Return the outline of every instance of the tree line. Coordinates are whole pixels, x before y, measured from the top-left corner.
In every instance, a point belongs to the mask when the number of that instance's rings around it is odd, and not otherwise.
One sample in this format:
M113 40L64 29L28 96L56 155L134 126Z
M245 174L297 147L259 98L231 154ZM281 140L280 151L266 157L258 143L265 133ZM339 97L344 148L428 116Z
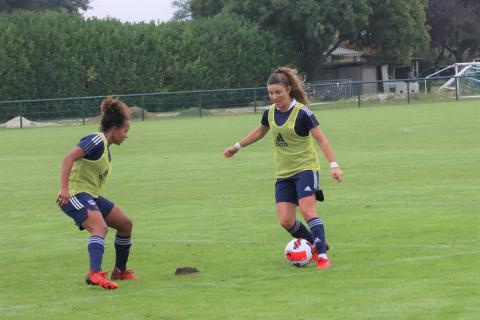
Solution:
M283 46L274 35L243 19L219 14L211 19L203 19L187 23L173 22L160 24L148 23L129 24L110 19L84 19L80 15L54 11L36 12L31 10L0 14L0 96L0 100L61 97L172 91L257 86L263 86L265 75L271 71L272 66L295 63L295 55L276 49Z
M65 10L72 13L77 13L81 10L88 10L89 6L90 0L0 0L0 11L11 11L20 9L29 10Z
M266 76L278 65L288 65L296 67L308 77L316 72L316 68L334 50L341 45L380 57L389 62L407 63L411 57L422 57L435 68L454 61L470 60L480 54L480 35L475 28L480 22L480 2L475 0L246 0L174 0L176 11L173 20L167 23L122 23L114 19L84 19L79 13L89 8L90 0L0 0L0 100L102 95L116 93L132 93L263 86Z
M230 0L175 0L174 4L176 8L174 19L184 21L199 19L226 12L242 16L292 43L299 52L303 69L310 70L315 67L315 61L324 58L340 44L381 57L390 62L405 63L413 56L423 58L424 65L437 69L455 62L471 61L475 58L480 58L480 34L477 29L480 22L480 1L476 0L310 0L246 0L242 1Z

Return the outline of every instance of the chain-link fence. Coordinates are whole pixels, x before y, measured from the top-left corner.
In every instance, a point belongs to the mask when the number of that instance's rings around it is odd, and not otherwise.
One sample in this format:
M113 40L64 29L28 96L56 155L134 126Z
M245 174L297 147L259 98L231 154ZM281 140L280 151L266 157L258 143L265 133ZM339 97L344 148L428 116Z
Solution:
M327 108L358 107L377 105L447 101L476 98L480 99L480 75L476 77L443 77L401 80L358 82L347 80L335 80L310 83L305 86L310 99L312 109ZM193 116L198 117L210 115L219 115L260 111L270 104L266 87L254 88L158 93L115 95L127 103L132 109L132 117L143 120L177 116ZM84 124L89 121L96 121L100 115L100 103L105 96L94 97L75 97L69 98L13 101L0 101L0 125L5 127L9 126L7 122L17 118L18 125L14 123L13 127L23 127L26 121L35 123L52 122L62 124L71 123Z
M326 107L356 106L357 107L375 105L413 103L424 102L422 103L448 101L475 98L480 99L480 75L477 77L468 76L424 78L400 80L357 82L346 80L315 83L308 86L313 108L317 106Z

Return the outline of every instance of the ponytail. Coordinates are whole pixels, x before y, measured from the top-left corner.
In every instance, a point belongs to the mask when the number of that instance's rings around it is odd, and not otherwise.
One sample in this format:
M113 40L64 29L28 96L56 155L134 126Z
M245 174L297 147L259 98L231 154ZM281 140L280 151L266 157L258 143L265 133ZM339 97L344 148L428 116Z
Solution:
M303 104L308 106L310 102L309 102L307 94L304 88L304 83L299 77L296 69L292 69L287 67L278 67L269 77L266 85L277 84L282 84L291 87L290 96Z

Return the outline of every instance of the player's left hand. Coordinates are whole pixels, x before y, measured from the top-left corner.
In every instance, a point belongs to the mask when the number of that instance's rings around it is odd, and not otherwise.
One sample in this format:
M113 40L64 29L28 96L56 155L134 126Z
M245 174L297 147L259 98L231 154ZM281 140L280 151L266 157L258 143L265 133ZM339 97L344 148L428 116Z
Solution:
M338 167L336 168L332 168L331 171L333 177L337 182L341 182L343 179L343 174L342 170Z

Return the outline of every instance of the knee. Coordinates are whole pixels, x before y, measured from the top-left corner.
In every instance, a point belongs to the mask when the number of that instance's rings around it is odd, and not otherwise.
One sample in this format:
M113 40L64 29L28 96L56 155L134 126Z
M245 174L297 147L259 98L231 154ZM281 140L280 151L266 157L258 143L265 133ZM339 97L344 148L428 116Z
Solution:
M119 232L126 235L131 233L133 227L133 223L131 219L127 217L121 224L118 229Z
M295 223L295 220L290 219L286 218L281 218L279 221L280 225L285 229L288 230L292 228Z
M92 235L96 235L101 237L104 238L106 237L108 231L108 227L104 224L101 224L91 227L89 231L90 231Z
M312 219L313 218L317 217L316 210L308 209L304 209L300 208L300 212L301 212L303 217L305 221L308 221Z
M125 223L125 228L130 232L132 231L133 227L133 222L129 217Z

